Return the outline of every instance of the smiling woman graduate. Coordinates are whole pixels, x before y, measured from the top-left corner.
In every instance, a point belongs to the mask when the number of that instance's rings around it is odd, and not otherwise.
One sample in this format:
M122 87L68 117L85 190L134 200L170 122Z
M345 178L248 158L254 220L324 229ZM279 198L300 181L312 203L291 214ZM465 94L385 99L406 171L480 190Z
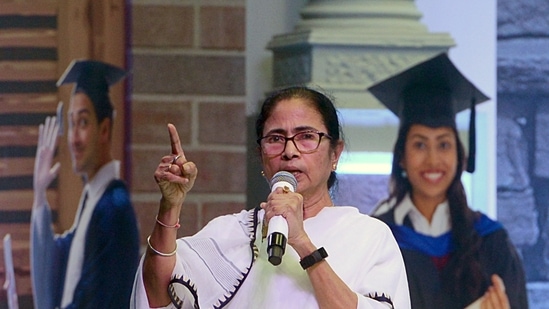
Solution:
M391 179L390 196L375 209L373 214L389 225L399 245L405 262L411 296L412 308L422 309L437 308L464 308L468 306L490 305L494 308L528 308L523 269L518 255L502 225L483 214L468 207L465 191L461 181L462 171L466 168L468 172L474 172L475 148L475 105L489 99L460 73L444 52L371 87L369 91L400 118L400 125L397 140L394 147ZM471 107L469 155L466 161L464 148L459 138L455 118L456 113Z

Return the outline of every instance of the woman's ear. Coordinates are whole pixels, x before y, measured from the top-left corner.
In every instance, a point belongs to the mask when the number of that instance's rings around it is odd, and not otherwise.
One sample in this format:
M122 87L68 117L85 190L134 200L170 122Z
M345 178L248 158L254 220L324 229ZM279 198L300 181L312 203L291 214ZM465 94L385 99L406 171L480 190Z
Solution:
M338 162L341 155L344 149L344 142L340 140L334 148L333 152L332 165L334 167L334 171L336 166L337 167Z
M405 160L401 160L399 163L399 166L404 170L406 170L406 165L404 161Z

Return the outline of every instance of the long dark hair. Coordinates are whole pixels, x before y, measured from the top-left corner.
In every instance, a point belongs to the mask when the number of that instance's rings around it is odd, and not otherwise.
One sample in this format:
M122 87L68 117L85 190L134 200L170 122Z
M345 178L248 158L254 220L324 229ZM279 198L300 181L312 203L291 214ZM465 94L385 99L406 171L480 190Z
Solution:
M343 140L343 135L339 120L338 113L332 100L326 95L318 91L302 86L294 86L276 91L269 96L263 103L261 110L256 121L256 135L257 139L261 138L263 133L265 123L271 115L272 111L278 102L290 99L302 99L308 102L321 114L322 120L327 129L327 133L333 139L330 139L330 145L333 150L337 146L340 140ZM329 190L336 183L337 179L335 171L331 171L327 184Z
M465 162L465 151L456 129L452 128L456 140L457 150L457 167L455 176L447 190L446 195L449 205L452 229L452 238L455 249L451 264L447 265L453 280L444 280L448 286L444 287L464 302L464 306L482 294L486 286L479 259L480 238L474 227L474 223L479 215L468 207L465 190L461 181L461 177ZM400 127L397 139L393 152L390 192L389 200L395 200L394 207L398 207L406 195L412 192L412 187L408 178L404 176L401 164L405 154L405 145L407 136L412 124L408 124Z

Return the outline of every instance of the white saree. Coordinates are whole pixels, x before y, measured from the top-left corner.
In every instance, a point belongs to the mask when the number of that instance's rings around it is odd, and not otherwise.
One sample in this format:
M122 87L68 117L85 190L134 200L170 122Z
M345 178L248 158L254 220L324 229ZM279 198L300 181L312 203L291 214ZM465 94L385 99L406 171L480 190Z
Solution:
M306 271L300 267L298 254L288 245L281 264L275 267L267 261L266 244L262 237L262 209L254 219L254 209L216 218L195 235L178 239L177 262L172 274L175 304L171 304L165 308L262 308L266 309L315 308L319 307ZM400 251L388 227L381 221L360 213L355 207L325 207L317 216L304 220L304 227L310 238L317 247L324 247L329 255L326 260L343 281L358 295L358 308L392 308L384 299L389 299L395 308L410 308L409 292L404 265ZM142 261L136 275L131 303L131 308L149 308L142 277Z

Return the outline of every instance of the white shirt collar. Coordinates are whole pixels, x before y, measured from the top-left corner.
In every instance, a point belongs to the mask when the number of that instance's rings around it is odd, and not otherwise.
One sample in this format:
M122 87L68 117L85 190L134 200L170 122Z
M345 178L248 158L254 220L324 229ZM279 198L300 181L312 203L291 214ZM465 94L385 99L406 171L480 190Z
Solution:
M415 231L422 234L437 237L451 230L451 224L449 206L447 200L438 205L433 215L431 223L423 216L413 203L408 193L396 209L394 213L395 224L402 225L407 215L410 219Z
M116 160L113 160L103 166L96 174L86 185L90 196L99 196L100 191L104 191L105 187L111 180L120 178L120 161Z

